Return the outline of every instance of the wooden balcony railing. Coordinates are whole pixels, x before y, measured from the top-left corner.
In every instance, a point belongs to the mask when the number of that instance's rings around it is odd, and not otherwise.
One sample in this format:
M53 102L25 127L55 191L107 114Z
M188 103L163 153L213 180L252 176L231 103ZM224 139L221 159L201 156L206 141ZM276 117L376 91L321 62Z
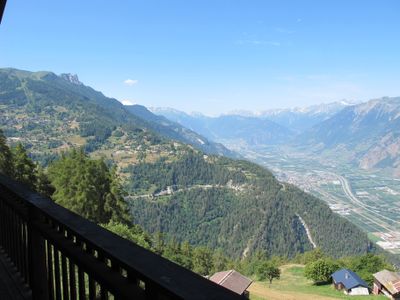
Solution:
M64 299L212 299L242 299L244 298L133 243L118 236L58 205L51 200L31 191L21 184L0 175L0 246L9 258L26 284L31 289L33 300Z

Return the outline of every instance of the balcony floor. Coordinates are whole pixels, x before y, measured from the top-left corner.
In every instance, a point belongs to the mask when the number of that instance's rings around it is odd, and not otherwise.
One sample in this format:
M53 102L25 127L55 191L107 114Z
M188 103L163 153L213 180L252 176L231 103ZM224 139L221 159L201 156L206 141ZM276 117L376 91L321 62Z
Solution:
M3 252L0 248L0 300L31 300L31 296L28 288L23 284L21 279L16 272Z

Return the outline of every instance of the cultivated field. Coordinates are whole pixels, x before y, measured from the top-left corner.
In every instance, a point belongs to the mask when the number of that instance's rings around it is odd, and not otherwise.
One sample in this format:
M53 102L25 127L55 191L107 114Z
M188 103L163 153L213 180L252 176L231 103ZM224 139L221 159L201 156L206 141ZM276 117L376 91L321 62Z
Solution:
M396 254L400 254L400 180L392 178L386 174L363 171L342 161L339 156L335 159L324 157L313 157L308 154L293 152L292 150L273 147L263 147L265 148L235 149L247 158L260 164L272 170L279 180L291 183L315 195L328 203L332 210L350 220L368 233L369 238L385 249Z

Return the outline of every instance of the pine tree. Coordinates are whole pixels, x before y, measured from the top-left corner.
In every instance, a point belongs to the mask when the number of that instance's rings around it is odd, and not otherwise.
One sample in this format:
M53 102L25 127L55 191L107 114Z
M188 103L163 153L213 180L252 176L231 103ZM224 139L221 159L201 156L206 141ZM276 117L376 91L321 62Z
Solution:
M191 246L188 241L184 241L181 245L180 250L181 248L181 253L183 257L181 264L184 267L191 270L193 269L193 251Z
M197 273L204 276L205 275L210 275L212 271L213 265L212 253L211 250L206 247L201 246L194 249L193 256L193 271Z
M118 222L126 224L131 224L131 217L129 212L129 208L124 198L124 193L123 188L117 174L117 170L115 166L109 171L110 183L110 192L106 200L106 208L111 215L111 219Z
M166 244L165 246L165 241L163 233L159 232L157 232L154 236L154 245L155 253L156 253L160 255L164 255L163 254L165 250Z
M224 254L223 250L221 249L217 249L213 254L213 266L214 268L213 273L226 270L228 264L228 260Z
M35 189L37 180L36 165L28 155L26 150L22 144L18 143L16 147L12 151L13 162L14 168L14 179L29 186L33 189Z
M61 205L75 212L84 217L97 223L107 224L111 220L120 223L127 224L131 224L128 207L123 197L123 192L114 168L111 171L103 160L92 160L81 150L73 150L69 153L62 155L60 159L52 163L49 167L48 171L51 182L55 189L53 196L54 200Z
M50 197L54 192L54 187L52 186L50 181L47 175L42 167L38 165L37 168L37 180L35 188L37 192L45 196Z
M13 160L11 151L6 142L6 138L3 132L0 128L0 172L11 177L13 176Z

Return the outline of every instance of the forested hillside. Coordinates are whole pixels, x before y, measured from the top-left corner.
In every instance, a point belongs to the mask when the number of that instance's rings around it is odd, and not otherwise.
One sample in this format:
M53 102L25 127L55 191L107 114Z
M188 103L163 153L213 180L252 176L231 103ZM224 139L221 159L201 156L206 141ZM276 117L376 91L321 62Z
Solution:
M292 186L279 183L267 170L245 161L234 161L219 157L212 157L192 152L173 162L167 162L162 159L154 163L143 163L131 166L124 170L129 174L128 189L130 194L129 201L135 221L151 232L161 231L182 240L188 240L194 244L206 244L213 248L223 248L229 255L242 256L263 248L268 254L280 254L288 257L313 248L299 217L305 221L316 244L332 256L339 256L367 252L371 247L364 233L346 220L331 212L326 204ZM348 243L349 238L353 243Z
M100 172L107 183L107 189L113 189L113 176L103 171L106 166L115 165L114 171L121 179L126 192L133 221L152 233L162 231L168 240L189 241L194 245L207 245L212 248L221 248L224 252L236 258L252 254L258 250L270 255L292 256L313 248L306 230L307 226L314 242L327 253L336 257L346 255L364 253L371 249L368 239L357 227L330 211L326 204L294 187L278 182L270 172L252 163L206 154L195 148L154 130L160 125L155 125L128 111L117 100L108 98L75 80L71 83L68 76L61 77L49 72L34 73L3 68L0 72L0 125L4 130L12 147L20 142L26 147L33 158L49 168L43 170L55 184L55 192L44 183L45 191L58 201L66 195L77 195L75 206L80 207L80 202L89 191L92 185L90 180L86 181L90 187L80 187L84 192L75 191L60 192L59 187L68 186L67 181L81 178L62 173L65 182L57 182L60 174L54 170L54 160L66 169L75 166L86 174ZM82 166L68 163L68 155L64 158L61 154L74 148L81 148L93 158L102 158L98 163L86 162L82 157ZM105 218L109 219L112 214L107 206L108 201L115 202L121 196L101 199ZM87 217L92 218L93 213L89 207Z

